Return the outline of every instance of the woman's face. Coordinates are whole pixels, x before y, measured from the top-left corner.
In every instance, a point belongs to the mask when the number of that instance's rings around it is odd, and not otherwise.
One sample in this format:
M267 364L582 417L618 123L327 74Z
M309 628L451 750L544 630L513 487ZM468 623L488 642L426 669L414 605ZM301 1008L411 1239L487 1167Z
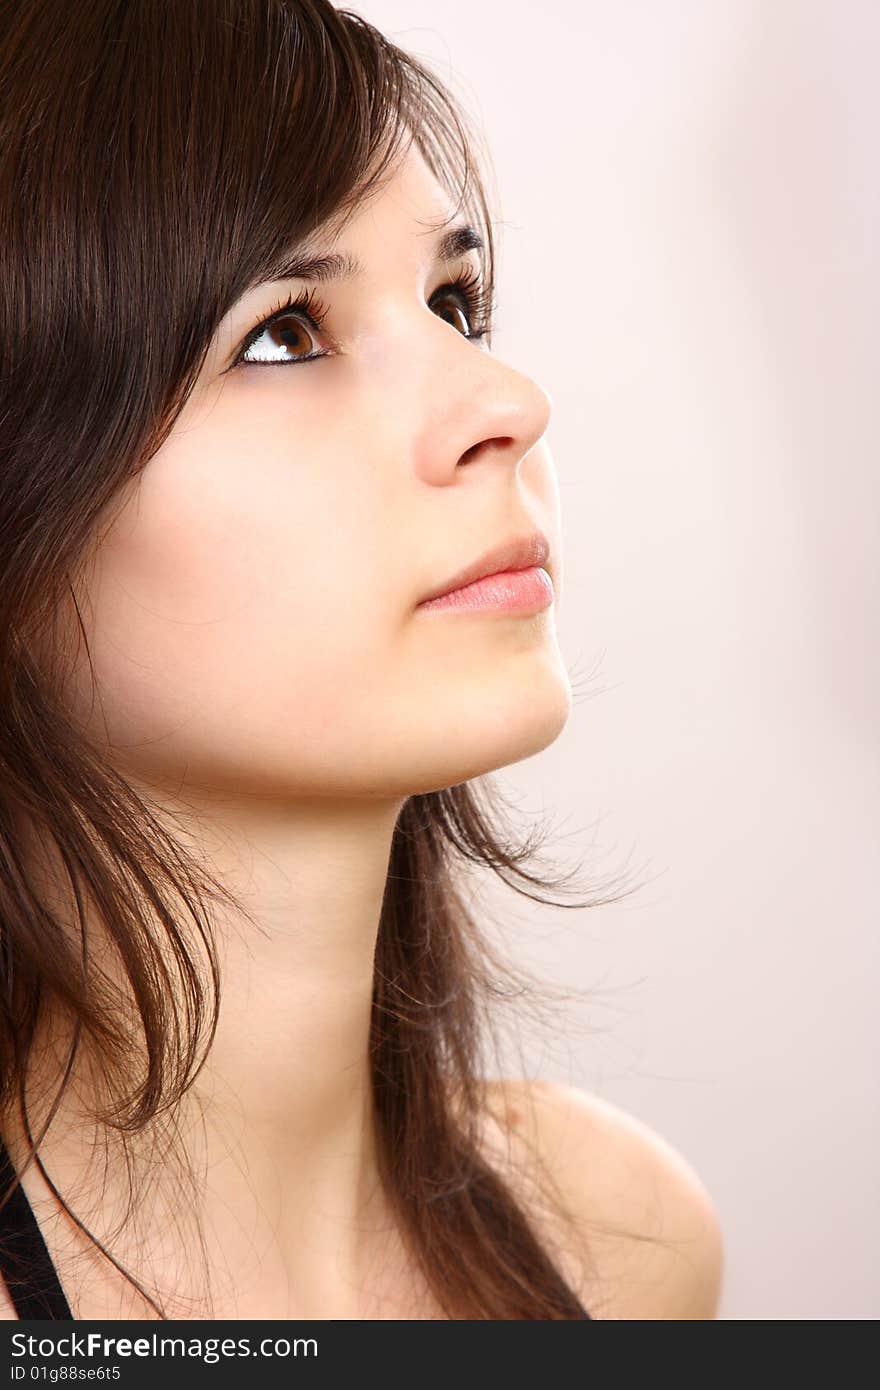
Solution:
M251 344L248 364L231 366L247 334L280 302L310 287L305 281L274 281L246 293L221 323L200 379L168 439L137 480L96 555L81 608L98 688L95 704L83 686L84 722L111 742L118 761L151 779L230 794L395 797L445 787L531 755L555 740L570 714L571 691L557 642L554 605L525 613L418 609L421 600L501 541L542 530L550 543L549 569L559 598L561 573L557 481L544 437L551 405L544 390L469 338L466 305L439 288L480 264L475 250L446 263L435 258L442 234L424 227L449 215L449 200L413 147L393 177L359 208L333 246L316 238L308 250L347 252L363 263L363 274L313 285L328 314L322 332L295 315Z

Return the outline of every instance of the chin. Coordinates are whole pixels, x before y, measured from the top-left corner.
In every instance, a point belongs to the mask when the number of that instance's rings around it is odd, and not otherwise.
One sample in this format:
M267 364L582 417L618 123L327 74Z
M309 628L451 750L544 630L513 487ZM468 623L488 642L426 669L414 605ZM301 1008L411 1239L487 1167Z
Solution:
M457 688L453 699L435 704L429 728L423 728L423 765L412 769L413 779L409 793L439 790L529 758L554 743L564 729L572 712L572 693L567 674L559 662L548 663L545 670L532 672L528 683L496 680L469 689Z
M487 729L483 753L492 756L492 769L518 762L536 754L554 743L566 727L572 711L572 692L567 678L557 679L542 684L539 680L516 700L506 702L498 711L492 729Z

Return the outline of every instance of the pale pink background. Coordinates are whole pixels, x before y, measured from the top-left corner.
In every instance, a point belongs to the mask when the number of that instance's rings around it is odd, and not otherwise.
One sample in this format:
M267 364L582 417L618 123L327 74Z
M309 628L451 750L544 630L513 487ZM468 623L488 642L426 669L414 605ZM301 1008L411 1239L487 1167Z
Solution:
M497 352L536 376L555 401L549 437L559 469L567 556L560 639L579 694L570 723L556 745L500 775L524 815L547 808L560 828L559 863L590 848L602 873L625 866L654 880L634 900L589 912L544 910L510 894L490 898L505 910L509 951L557 981L595 990L592 1002L562 1012L547 1039L527 1039L528 1070L593 1089L650 1124L687 1156L714 1196L726 1234L725 1319L877 1318L880 1233L877 1055L878 710L880 706L877 405L880 231L878 166L880 7L868 0L520 0L366 0L351 6L438 69L481 121L494 154L503 219Z

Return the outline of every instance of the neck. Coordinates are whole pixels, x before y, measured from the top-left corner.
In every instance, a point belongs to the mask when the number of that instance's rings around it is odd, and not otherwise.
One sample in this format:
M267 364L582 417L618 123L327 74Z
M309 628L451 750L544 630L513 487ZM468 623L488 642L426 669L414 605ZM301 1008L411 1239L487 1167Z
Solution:
M375 1147L369 1051L375 949L394 826L401 804L366 802L298 807L214 807L190 826L208 865L241 904L243 915L212 907L221 983L218 1027L205 1064L173 1116L174 1146L182 1162L157 1163L155 1136L140 1145L138 1164L151 1194L132 1229L131 1243L106 1241L129 1190L120 1169L118 1189L110 1167L88 1197L89 1174L94 1174L94 1140L85 1119L91 1098L81 1078L71 1087L40 1150L48 1171L78 1215L88 1208L87 1226L134 1272L148 1262L165 1294L198 1300L189 1218L197 1215L219 1316L243 1316L242 1291L249 1277L256 1316L307 1316L321 1307L340 1310L341 1289L356 1288L390 1218L380 1187ZM7 1128L14 1159L21 1154L19 1130ZM190 1192L178 1174L191 1168L198 1180Z

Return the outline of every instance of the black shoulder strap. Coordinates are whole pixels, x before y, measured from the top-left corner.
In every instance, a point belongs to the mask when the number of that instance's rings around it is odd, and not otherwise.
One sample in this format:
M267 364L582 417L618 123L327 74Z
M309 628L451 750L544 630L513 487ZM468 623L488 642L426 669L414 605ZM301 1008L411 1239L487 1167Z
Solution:
M20 1319L41 1319L74 1320L41 1232L23 1187L18 1182L12 1194L0 1210L0 1271ZM0 1138L0 1201L16 1177L6 1147Z

